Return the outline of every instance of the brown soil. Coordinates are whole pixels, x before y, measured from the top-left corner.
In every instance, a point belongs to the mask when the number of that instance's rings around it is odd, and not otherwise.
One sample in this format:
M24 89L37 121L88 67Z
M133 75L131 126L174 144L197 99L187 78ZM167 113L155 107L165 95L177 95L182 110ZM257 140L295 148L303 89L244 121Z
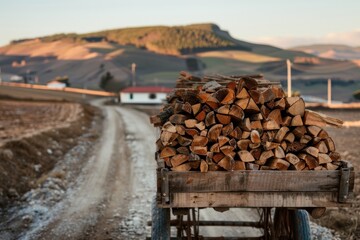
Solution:
M0 205L4 205L17 198L30 189L37 186L46 178L46 174L53 168L59 158L76 144L76 138L85 132L91 123L92 118L96 114L97 110L93 107L76 103L58 102L28 101L6 100L0 99L0 201Z
M354 197L353 199L354 203L352 207L339 209L338 208L332 209L328 209L325 216L316 221L322 225L335 230L339 233L342 239L360 239L360 161L360 144L359 140L360 132L360 127L336 128L326 128L326 129L331 137L334 139L337 150L341 155L343 160L350 161L354 168L356 173L355 182ZM360 109L314 109L314 110L343 120L344 121L360 121Z

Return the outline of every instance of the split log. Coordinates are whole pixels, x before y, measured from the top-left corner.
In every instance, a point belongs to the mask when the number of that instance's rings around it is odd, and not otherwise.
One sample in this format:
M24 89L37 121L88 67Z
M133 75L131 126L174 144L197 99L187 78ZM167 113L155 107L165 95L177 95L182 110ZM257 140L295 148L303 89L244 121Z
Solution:
M216 114L216 118L218 121L220 123L224 125L226 125L230 123L231 121L231 116L222 114Z
M192 112L194 115L198 114L201 109L202 106L201 103L196 103L198 104L195 104L191 106L192 110Z
M225 156L224 158L220 160L217 164L224 169L229 171L233 170L234 165L234 161L232 157L230 156Z
M291 132L289 132L285 135L284 140L290 143L294 142L295 138L295 135Z
M297 127L292 131L296 138L300 139L301 137L307 133L306 128L305 126L300 126L298 127Z
M271 142L267 141L265 144L264 149L267 150L271 150L276 148L281 145L279 143Z
M215 92L213 96L222 104L230 104L234 102L235 98L235 93L232 89L224 88L222 89L221 89L216 92Z
M317 148L311 146L306 148L305 147L304 151L312 156L316 158L318 157L319 151Z
M208 113L207 114L205 118L205 126L208 127L212 126L212 125L216 124L215 113L212 111Z
M300 162L300 160L296 155L291 153L287 153L285 158L286 158L287 161L293 165L295 165Z
M188 161L189 160L189 156L184 154L177 154L173 156L170 160L172 167L176 167Z
M304 170L306 166L306 162L302 160L301 159L298 163L294 164L295 169L301 171L299 170Z
M315 146L319 151L319 153L328 153L329 151L327 146L325 142L323 141L318 142Z
M333 152L337 149L335 149L335 145L332 139L332 138L329 137L324 140L329 151Z
M162 126L160 125L168 121L169 117L174 114L174 111L172 107L168 107L170 108L166 108L161 112L157 115L151 116L150 118L150 122L156 126Z
M249 118L244 118L240 123L241 130L242 129L245 131L251 131L251 123Z
M262 125L261 121L257 120L258 121L252 121L250 122L250 126L252 130L262 130L263 128L262 129Z
M213 126L209 129L208 133L208 137L209 141L214 142L216 142L218 138L220 135L222 128L223 125L221 124L217 124Z
M309 169L313 169L318 166L319 166L319 164L317 160L314 156L310 155L306 155L304 161L305 159L306 164Z
M280 125L285 126L291 126L292 117L288 116L284 116L282 119L282 124Z
M207 147L205 146L192 146L194 147L190 147L190 150L194 153L200 155L206 155L207 153Z
M245 170L246 168L245 163L241 161L234 161L234 165L233 170Z
M332 160L328 154L319 153L318 158L318 160L319 164L330 163L332 162Z
M255 101L251 98L250 98L247 106L245 110L248 113L256 113L260 112L260 110L258 106L256 105Z
M279 146L274 149L274 154L275 158L279 158L280 159L285 158L285 153L281 146Z
M264 118L267 118L270 113L270 109L268 108L264 105L262 105L260 109L260 111Z
M206 129L204 128L206 127L204 122L197 122L199 123L195 124L195 127L199 130L201 131Z
M236 120L240 120L244 119L244 113L241 107L240 107L236 105L232 105L228 114Z
M180 147L175 150L180 154L189 155L190 153L190 152L189 148L185 147Z
M166 131L172 133L176 133L177 131L175 126L169 121L167 122L163 125L161 129L162 131Z
M230 124L224 126L222 129L222 135L224 136L228 136L234 129L232 121L231 123L228 123Z
M274 102L274 108L280 109L281 110L285 110L286 106L286 102L284 98L283 98L279 99L280 100Z
M287 109L287 113L293 116L294 116L298 115L303 116L305 111L305 103L303 99L298 97L290 97L286 98L287 103L289 106Z
M227 143L228 143L230 139L228 137L224 136L219 136L218 139L218 143L219 147L221 147Z
M265 121L264 121L262 126L264 130L275 130L280 129L280 126L276 121L272 120L267 120Z
M280 145L285 152L287 148L287 142L286 141L282 141L280 144Z
M235 148L236 148L237 144L237 142L235 138L233 138L229 140L229 145Z
M210 152L215 153L219 153L220 151L219 143L217 143L213 144L210 148Z
M265 151L264 150L260 156L259 160L254 163L256 163L260 165L265 165L268 159L272 158L274 155L273 151L269 150Z
M243 162L251 162L255 161L254 157L252 156L250 152L245 150L242 150L238 152L238 154L240 158Z
M178 134L165 131L163 131L160 136L161 141L164 147L165 146L171 145L171 143L177 139L178 135Z
M203 146L203 147L207 145L208 141L208 138L203 136L196 135L196 137L195 135L191 145L194 146Z
M229 105L224 105L222 106L217 109L216 110L217 113L221 114L228 115L230 111L230 107L232 106Z
M250 134L250 139L252 143L260 143L261 141L259 132L256 130L252 130Z
M209 167L206 161L202 160L201 159L200 168L200 172L208 172L208 169Z
M215 153L212 159L215 163L217 163L226 156L222 153L217 153L216 155Z
M258 170L260 169L260 165L259 165L255 163L246 162L245 164L246 168L246 170Z
M254 148L256 149L253 149L250 151L251 155L256 159L254 160L259 160L260 157L263 151L263 150L259 148Z
M245 88L243 88L237 93L236 98L239 99L249 99L250 97L250 96Z
M172 147L167 147L163 148L160 154L161 159L162 158L171 157L175 155L176 155L176 150Z
M325 127L323 126L329 125L337 127L341 127L343 123L344 122L338 119L334 118L333 118L323 114L318 113L308 110L306 110L304 115L304 119L303 120L305 125L311 125L321 127Z
M184 121L186 128L195 128L197 123L199 122L195 119L186 119L188 120L184 120Z
M293 117L291 121L291 124L289 125L294 126L302 126L304 125L302 119L301 115L297 115Z
M249 139L242 139L238 141L237 144L238 148L241 150L247 150L249 145L251 142Z
M206 112L203 110L202 110L196 115L195 119L199 121L203 121L204 120L206 116Z
M246 139L250 137L250 131L243 131L241 137L242 139Z
M327 170L336 170L340 167L336 165L331 163L326 163L325 166Z
M331 159L335 162L340 160L341 158L340 154L337 152L330 152L329 156L330 156Z
M286 170L289 168L290 164L290 163L285 160L277 158L270 160L270 164L269 165L271 169Z
M247 109L247 108L250 98L246 98L238 100L235 102L235 105L239 106L240 108L244 110Z
M234 147L233 147L229 145L225 145L225 146L220 147L220 151L225 155L229 155L231 156L235 155L234 152Z
M198 135L200 134L198 130L197 129L193 129L185 128L185 133L193 137L193 136ZM195 126L196 128L196 123Z
M300 143L307 144L312 140L312 137L309 135L305 135L307 134L303 135L300 139Z
M289 143L287 147L287 152L294 153L296 153L302 150L306 147L306 144L305 144L298 142L291 142L293 143Z
M178 136L177 138L178 142L180 145L181 146L185 147L190 145L192 142L192 140L188 138L182 136Z
M318 136L318 135L322 129L320 127L316 126L308 126L307 128L307 132L314 137Z
M185 135L186 134L185 129L186 128L182 125L177 125L175 126L176 132L177 133L180 135Z
M277 133L276 134L274 138L274 141L279 143L280 142L284 139L286 135L289 131L289 128L287 127L281 127Z
M192 170L191 169L191 165L188 161L187 163L182 164L176 167L172 167L171 170L174 171L184 172Z

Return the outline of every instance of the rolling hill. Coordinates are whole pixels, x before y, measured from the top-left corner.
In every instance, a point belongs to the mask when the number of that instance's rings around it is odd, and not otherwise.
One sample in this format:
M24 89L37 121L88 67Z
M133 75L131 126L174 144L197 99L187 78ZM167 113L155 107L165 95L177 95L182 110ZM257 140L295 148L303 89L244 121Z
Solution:
M345 45L325 44L315 44L317 45L312 45L300 46L293 48L290 50L301 51L314 55L324 58L327 58L341 60L347 60L352 61L356 63L360 66L360 47L353 47Z
M162 85L170 87L174 86L179 70L189 70L188 59L195 59L199 70L206 74L218 73L223 74L244 74L263 73L268 79L279 81L286 79L286 69L285 60L290 59L293 63L294 80L302 80L315 81L324 80L330 77L341 81L360 80L360 68L353 62L326 58L305 52L303 48L299 48L287 50L267 45L251 43L233 38L230 34L214 24L195 24L184 26L161 26L115 29L83 34L61 34L13 41L8 45L0 47L0 67L4 73L24 76L37 75L41 83L45 83L58 76L68 76L73 87L98 89L101 76L108 71L115 76L115 80L107 89L116 91L130 84L132 77L130 70L132 63L136 63L136 84L141 85ZM357 85L360 81L355 81Z

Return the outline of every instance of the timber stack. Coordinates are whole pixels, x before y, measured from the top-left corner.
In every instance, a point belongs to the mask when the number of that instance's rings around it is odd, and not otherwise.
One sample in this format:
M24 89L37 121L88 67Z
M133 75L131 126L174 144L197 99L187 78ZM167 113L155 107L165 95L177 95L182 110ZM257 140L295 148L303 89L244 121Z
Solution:
M186 72L181 72L176 87L168 96L168 102L158 115L150 117L150 121L156 127L160 127L161 133L156 143L158 156L163 159L167 168L173 171L198 171L205 172L209 171L234 170L337 170L340 165L340 155L335 150L335 145L333 140L323 128L325 125L342 126L342 121L305 109L304 100L300 97L286 97L284 92L280 85L264 79L261 75L245 76L206 76L202 78L193 76Z

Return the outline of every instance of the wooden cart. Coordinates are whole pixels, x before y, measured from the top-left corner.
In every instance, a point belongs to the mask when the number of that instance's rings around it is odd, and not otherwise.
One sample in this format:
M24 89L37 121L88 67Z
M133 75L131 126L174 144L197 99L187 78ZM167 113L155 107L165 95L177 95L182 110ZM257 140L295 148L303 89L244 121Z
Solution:
M233 239L310 239L310 231L308 213L315 217L320 217L325 211L326 207L349 207L354 185L354 172L352 166L344 160L340 169L331 171L254 171L210 172L205 173L197 172L179 172L167 171L160 159L157 174L157 192L152 211L152 239L171 239L171 227L177 227L177 239L228 239L221 237L205 237L199 235L199 227L206 226L254 227L263 229L263 236L256 238L229 238ZM199 221L198 211L202 208L258 208L262 214L259 222L209 221ZM171 220L170 211L177 217Z

